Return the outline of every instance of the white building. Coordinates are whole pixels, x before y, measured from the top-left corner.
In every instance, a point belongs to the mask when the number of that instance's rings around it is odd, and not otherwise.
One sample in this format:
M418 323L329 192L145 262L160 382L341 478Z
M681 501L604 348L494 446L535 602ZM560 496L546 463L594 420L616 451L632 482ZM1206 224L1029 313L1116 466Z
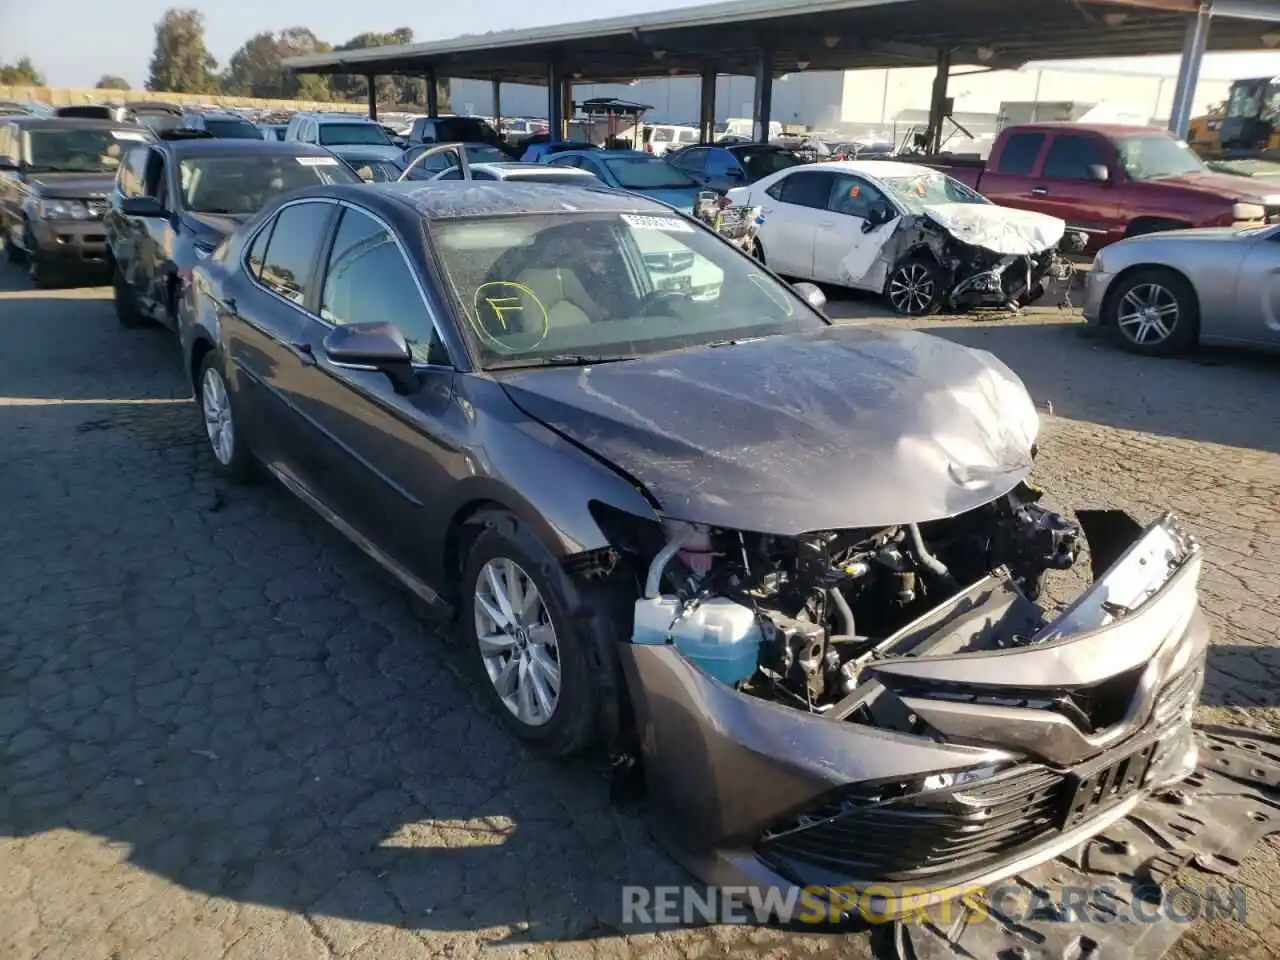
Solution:
M984 126L983 117L993 122L1003 102L1070 102L1089 105L1105 102L1150 117L1155 124L1164 125L1171 111L1177 66L1168 73L1100 72L1097 67L1028 66L1016 71L972 72L972 68L956 68L948 85L956 116ZM831 72L796 72L774 81L772 119L820 130L875 127L888 131L896 125L919 123L927 113L934 74L932 67ZM630 84L581 84L574 87L574 99L615 96L653 105L648 120L696 124L699 116L699 80L695 78L641 80ZM716 118L751 117L754 82L751 77L721 76L717 82ZM539 86L503 85L502 114L510 116L545 116L547 92ZM493 115L490 83L453 79L451 96L454 112ZM1201 77L1192 115L1200 114L1209 104L1225 99L1229 82Z

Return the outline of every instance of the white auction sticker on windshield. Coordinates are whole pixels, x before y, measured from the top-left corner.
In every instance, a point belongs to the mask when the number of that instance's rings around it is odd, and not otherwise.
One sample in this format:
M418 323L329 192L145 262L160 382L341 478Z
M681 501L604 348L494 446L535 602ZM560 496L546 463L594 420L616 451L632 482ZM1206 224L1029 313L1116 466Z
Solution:
M112 135L115 139L120 140L142 142L148 142L148 138L145 134L128 131L113 131Z
M621 219L634 229L645 230L657 230L665 232L694 232L694 228L683 220L671 217L626 214L622 214Z
M329 157L307 156L295 157L297 164L305 166L335 166L339 163L336 158Z

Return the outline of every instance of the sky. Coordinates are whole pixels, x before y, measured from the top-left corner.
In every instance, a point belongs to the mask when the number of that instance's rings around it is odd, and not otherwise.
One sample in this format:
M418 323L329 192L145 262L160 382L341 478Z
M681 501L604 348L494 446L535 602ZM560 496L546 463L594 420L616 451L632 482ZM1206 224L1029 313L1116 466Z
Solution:
M409 25L419 41L446 39L466 32L542 26L589 18L574 13L583 8L546 0L471 0L458 4L396 3L364 4L350 0L208 0L203 5L195 0L0 0L0 63L9 63L28 55L53 86L91 86L104 74L120 75L138 89L144 85L154 41L153 27L169 6L191 5L205 10L207 46L222 66L242 43L255 33L293 26L308 26L322 39L338 44L362 32L383 32ZM1280 75L1280 52L1255 54L1212 54L1206 57L1201 77L1224 80L1248 76ZM695 5L706 0L593 0L589 19L629 15ZM1128 58L1123 63L1124 72L1177 73L1177 57ZM1105 61L1083 61L1078 65L1087 69L1115 69Z

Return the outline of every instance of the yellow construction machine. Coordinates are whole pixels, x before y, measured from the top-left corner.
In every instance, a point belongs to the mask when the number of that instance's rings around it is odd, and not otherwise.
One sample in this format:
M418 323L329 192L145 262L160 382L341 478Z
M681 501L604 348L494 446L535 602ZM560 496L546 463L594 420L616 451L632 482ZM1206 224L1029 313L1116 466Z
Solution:
M1189 145L1206 160L1280 159L1280 76L1237 80L1232 83L1226 103L1221 107L1191 121L1188 137Z

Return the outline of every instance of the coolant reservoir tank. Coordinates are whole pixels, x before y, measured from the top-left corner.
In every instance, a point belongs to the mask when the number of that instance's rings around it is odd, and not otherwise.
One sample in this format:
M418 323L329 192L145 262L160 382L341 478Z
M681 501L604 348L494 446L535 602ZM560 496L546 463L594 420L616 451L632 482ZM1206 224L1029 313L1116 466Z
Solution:
M705 672L726 684L735 685L749 679L757 669L762 636L754 612L745 606L724 598L713 598L702 601L681 614L681 604L675 596L665 595L641 599L636 603L633 642L640 644L658 644L673 643L683 656Z

